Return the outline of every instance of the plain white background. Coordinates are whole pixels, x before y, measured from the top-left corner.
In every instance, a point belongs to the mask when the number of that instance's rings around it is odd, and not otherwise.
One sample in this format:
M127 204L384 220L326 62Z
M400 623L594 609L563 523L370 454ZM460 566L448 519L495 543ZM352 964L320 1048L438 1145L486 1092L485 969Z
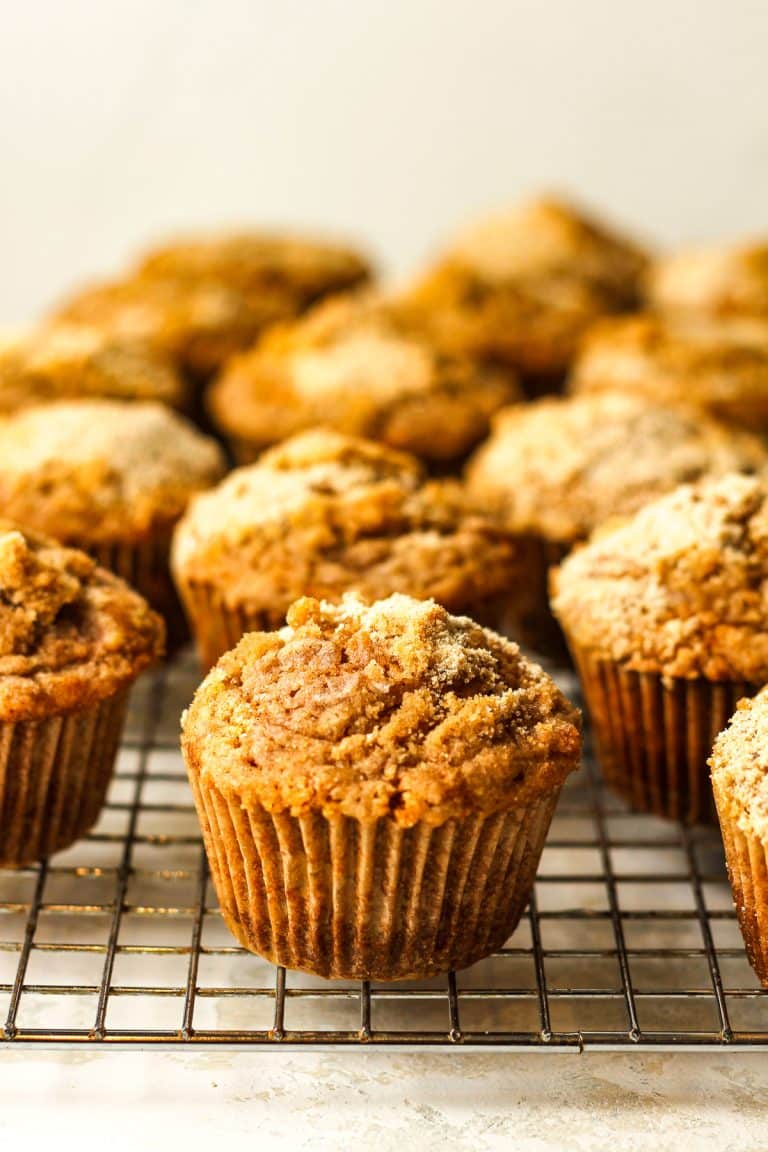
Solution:
M394 272L411 269L461 217L541 186L569 188L662 242L768 229L768 2L757 0L375 0L0 0L0 325L28 320L78 279L112 271L136 247L170 229L232 221L325 227L367 241Z

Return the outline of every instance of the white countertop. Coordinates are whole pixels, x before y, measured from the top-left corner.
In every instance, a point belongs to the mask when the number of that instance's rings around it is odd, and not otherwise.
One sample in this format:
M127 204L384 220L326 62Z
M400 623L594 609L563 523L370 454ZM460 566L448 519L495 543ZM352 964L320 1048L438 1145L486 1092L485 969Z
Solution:
M29 1132L32 1119L39 1144L71 1134L89 1146L197 1148L229 1136L247 1136L263 1147L322 1149L372 1148L378 1151L444 1148L457 1152L514 1148L518 1150L607 1149L618 1152L653 1149L663 1152L680 1139L687 1150L717 1148L719 1152L755 1152L768 1148L768 1061L764 1056L731 1054L617 1055L396 1054L392 1053L317 1054L245 1053L38 1052L0 1052L1 1077L0 1137L4 1143Z

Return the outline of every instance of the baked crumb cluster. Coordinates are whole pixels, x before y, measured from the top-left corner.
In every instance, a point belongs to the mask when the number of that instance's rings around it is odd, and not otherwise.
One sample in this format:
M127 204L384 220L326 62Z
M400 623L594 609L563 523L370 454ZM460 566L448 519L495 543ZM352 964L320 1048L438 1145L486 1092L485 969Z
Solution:
M467 469L468 485L476 497L498 507L510 531L532 533L568 545L586 538L593 529L614 517L630 515L650 500L687 482L732 471L759 472L768 468L768 450L761 438L723 425L693 408L650 405L640 398L618 393L603 393L566 399L548 399L503 410L495 417L491 437L472 458Z
M224 458L218 446L173 412L159 404L80 400L28 408L0 420L0 514L65 540L97 540L145 533L152 525L175 522L185 508L192 493L213 484L224 472Z
M367 822L388 816L406 828L422 820L436 825L473 811L493 812L517 807L559 785L578 760L580 741L578 715L548 676L521 656L518 647L465 618L453 617L435 604L396 594L370 607L349 596L339 606L304 598L291 608L287 626L275 633L251 633L209 673L184 720L184 749L225 794L236 791L244 805L256 802L272 812L343 814Z
M403 588L413 595L430 595L449 606L464 605L507 588L515 574L516 552L506 530L476 507L456 481L427 481L415 458L325 429L300 435L264 455L258 464L232 472L218 488L195 497L175 536L172 563L181 581L216 585L225 601L274 614L275 624L282 623L287 605L303 594L334 599L344 590L354 589L371 601Z
M637 671L658 672L662 675L764 683L768 678L768 491L763 479L730 474L720 479L684 486L640 510L632 520L614 530L600 533L563 563L554 581L554 611L576 645Z
M0 720L26 719L82 707L111 695L122 682L126 684L161 654L164 630L161 622L140 596L80 552L30 534L4 519L0 524Z
M756 837L768 845L768 689L764 689L752 699L742 701L728 728L717 737L710 762L713 780L718 784L718 804L721 809L721 817L732 819L746 835Z
M8 412L36 403L70 397L111 397L116 399L155 400L177 407L184 403L183 384L172 365L144 340L141 333L114 334L89 325L64 323L45 326L0 340L0 412Z
M251 351L232 361L209 394L209 405L217 425L233 437L262 446L319 423L327 423L344 432L376 439L430 458L449 459L463 454L486 432L491 413L520 394L512 378L455 354L453 328L401 301L370 295L358 295L327 301L296 322L273 330Z

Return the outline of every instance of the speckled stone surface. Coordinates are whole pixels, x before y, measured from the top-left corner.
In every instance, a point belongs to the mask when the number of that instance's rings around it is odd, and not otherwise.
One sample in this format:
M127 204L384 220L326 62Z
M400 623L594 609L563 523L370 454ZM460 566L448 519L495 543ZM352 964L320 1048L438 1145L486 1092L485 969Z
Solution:
M719 1152L757 1152L767 1147L765 1117L768 1094L768 1062L763 1055L716 1054L634 1055L529 1055L352 1053L348 1054L108 1053L46 1053L0 1052L3 1106L0 1110L0 1136L29 1135L32 1112L39 1145L70 1135L122 1148L122 1138L135 1147L212 1147L232 1137L253 1138L257 1133L260 1148L392 1150L446 1149L477 1152L514 1148L516 1152L576 1150L627 1152L668 1149L683 1141L686 1151L717 1148Z

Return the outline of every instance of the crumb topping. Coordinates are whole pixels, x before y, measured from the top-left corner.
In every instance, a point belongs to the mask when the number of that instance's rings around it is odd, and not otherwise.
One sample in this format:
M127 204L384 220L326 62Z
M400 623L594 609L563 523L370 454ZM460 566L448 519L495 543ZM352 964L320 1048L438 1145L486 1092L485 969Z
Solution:
M224 471L223 455L214 441L198 433L191 424L162 405L151 403L128 404L97 400L64 402L29 408L0 420L0 513L63 539L100 539L124 536L129 526L139 534L159 522L172 522L180 516L192 494L213 484Z
M183 402L183 384L169 361L153 350L148 343L135 334L113 335L91 326L64 323L41 326L0 342L0 412L8 412L34 403L66 397L102 397L157 400L174 406Z
M631 520L613 530L595 534L591 542L568 557L553 578L553 608L572 642L638 671L652 671L671 676L743 681L760 685L768 679L768 487L760 478L731 474L721 478L683 486L641 509Z
M280 619L291 602L304 593L335 600L344 590L356 589L369 600L397 591L433 596L449 606L464 605L509 586L516 575L518 553L503 526L479 510L455 481L425 481L420 467L412 457L326 429L302 434L264 455L258 464L233 471L218 488L196 497L175 533L172 566L180 580L214 585L229 606L247 602L252 609L274 612Z
M716 738L710 763L713 781L718 785L718 809L747 835L756 837L768 845L768 689L764 689L755 698L741 701L728 727Z
M469 462L467 476L469 488L479 498L498 506L511 531L540 535L567 545L583 539L597 526L613 517L630 515L651 499L687 482L732 471L756 472L768 469L768 450L760 437L731 429L693 408L648 405L643 399L619 393L601 393L565 399L547 399L502 410L494 419L492 435Z
M233 359L209 392L209 406L216 422L227 434L265 446L321 422L351 435L366 436L429 458L450 459L465 453L487 430L489 417L498 407L521 394L511 377L454 354L450 326L442 324L440 318L395 299L362 294L323 302L298 321L271 330L253 350Z
M52 712L73 710L108 696L119 686L127 684L162 653L164 627L142 598L115 576L97 567L86 554L30 534L7 521L0 521L0 716L1 720L30 719Z
M586 337L570 381L571 390L578 393L620 390L660 401L694 403L728 417L737 418L739 405L768 407L768 323L757 320L733 319L669 318L647 315L639 315L601 321Z
M210 671L183 720L184 754L222 790L275 812L341 814L369 822L387 816L405 827L422 820L436 825L471 812L507 810L558 787L579 761L579 715L545 673L522 656L517 646L464 618L453 617L437 605L397 595L368 606L349 596L339 606L303 598L290 609L287 626L276 633L250 633Z

